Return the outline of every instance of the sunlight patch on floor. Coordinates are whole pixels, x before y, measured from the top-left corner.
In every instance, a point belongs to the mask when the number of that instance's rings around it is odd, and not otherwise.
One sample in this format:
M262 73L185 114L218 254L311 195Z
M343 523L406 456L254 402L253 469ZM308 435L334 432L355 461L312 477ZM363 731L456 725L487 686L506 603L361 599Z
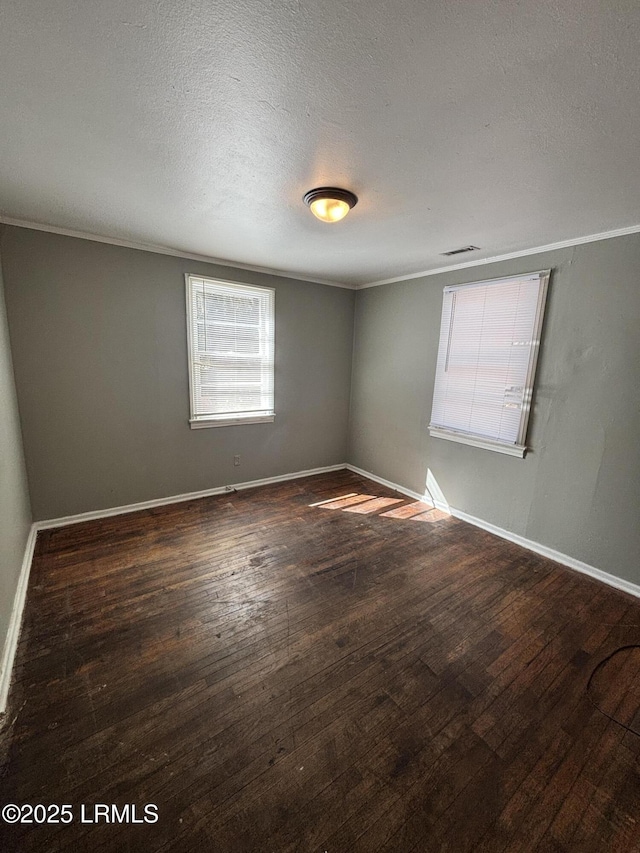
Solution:
M358 494L350 496L336 499L331 501L325 502L319 507L323 509L343 509L348 507L375 499L375 496L371 495L363 495Z
M309 505L311 507L328 510L337 510L357 514L370 514L379 513L380 517L433 523L451 518L450 514L423 501L415 501L405 504L406 498L381 497L367 494L349 493L335 498L326 499ZM384 508L385 512L379 512Z
M354 506L346 507L344 511L353 513L366 514L375 512L388 506L402 502L401 498L396 499L387 497L379 497Z
M382 514L385 517L408 519L425 512L432 510L433 507L421 501L417 501L401 507L398 507Z
M332 503L336 501L345 499L353 497L358 497L357 493L349 493L338 498L332 498L326 499L322 501L316 502L309 505L311 507L316 507L321 506Z

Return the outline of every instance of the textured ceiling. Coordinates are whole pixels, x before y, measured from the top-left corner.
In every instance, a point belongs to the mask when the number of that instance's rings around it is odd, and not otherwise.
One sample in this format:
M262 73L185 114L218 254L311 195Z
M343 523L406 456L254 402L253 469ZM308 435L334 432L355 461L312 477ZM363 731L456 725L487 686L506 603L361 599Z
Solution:
M328 280L362 283L640 224L640 59L640 2L617 0L279 0L0 0L0 215ZM300 201L304 191L324 183L356 191L361 202L343 223L331 226L316 221ZM439 254L469 243L483 248L473 256L445 259Z

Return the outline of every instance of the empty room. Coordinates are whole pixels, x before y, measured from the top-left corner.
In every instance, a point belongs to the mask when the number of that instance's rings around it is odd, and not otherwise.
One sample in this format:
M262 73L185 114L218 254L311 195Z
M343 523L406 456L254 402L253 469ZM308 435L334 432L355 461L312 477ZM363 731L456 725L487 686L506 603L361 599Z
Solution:
M640 5L634 1L395 0L206 0L0 0L0 851L109 853L383 853L640 853L640 110Z

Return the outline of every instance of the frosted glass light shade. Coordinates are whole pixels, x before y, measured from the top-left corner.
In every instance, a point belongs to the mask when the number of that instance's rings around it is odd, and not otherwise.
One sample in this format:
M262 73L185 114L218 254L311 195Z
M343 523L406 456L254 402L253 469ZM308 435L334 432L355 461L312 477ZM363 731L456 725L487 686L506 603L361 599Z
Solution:
M337 222L344 218L351 209L357 202L357 197L349 191L336 188L318 188L305 193L304 200L312 212L319 220L329 223Z
M312 212L317 218L325 222L337 222L346 216L350 209L349 205L344 201L336 199L321 198L314 201L309 205Z

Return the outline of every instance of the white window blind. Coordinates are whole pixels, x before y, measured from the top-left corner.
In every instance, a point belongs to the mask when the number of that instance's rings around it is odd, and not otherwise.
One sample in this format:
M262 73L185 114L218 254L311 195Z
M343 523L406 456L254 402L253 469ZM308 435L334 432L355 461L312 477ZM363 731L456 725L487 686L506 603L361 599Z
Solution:
M192 427L274 420L274 289L225 282L187 275L187 309L191 413L190 422Z
M549 270L524 276L444 288L442 317L430 430L431 435L522 456L526 450L525 442L549 273Z

